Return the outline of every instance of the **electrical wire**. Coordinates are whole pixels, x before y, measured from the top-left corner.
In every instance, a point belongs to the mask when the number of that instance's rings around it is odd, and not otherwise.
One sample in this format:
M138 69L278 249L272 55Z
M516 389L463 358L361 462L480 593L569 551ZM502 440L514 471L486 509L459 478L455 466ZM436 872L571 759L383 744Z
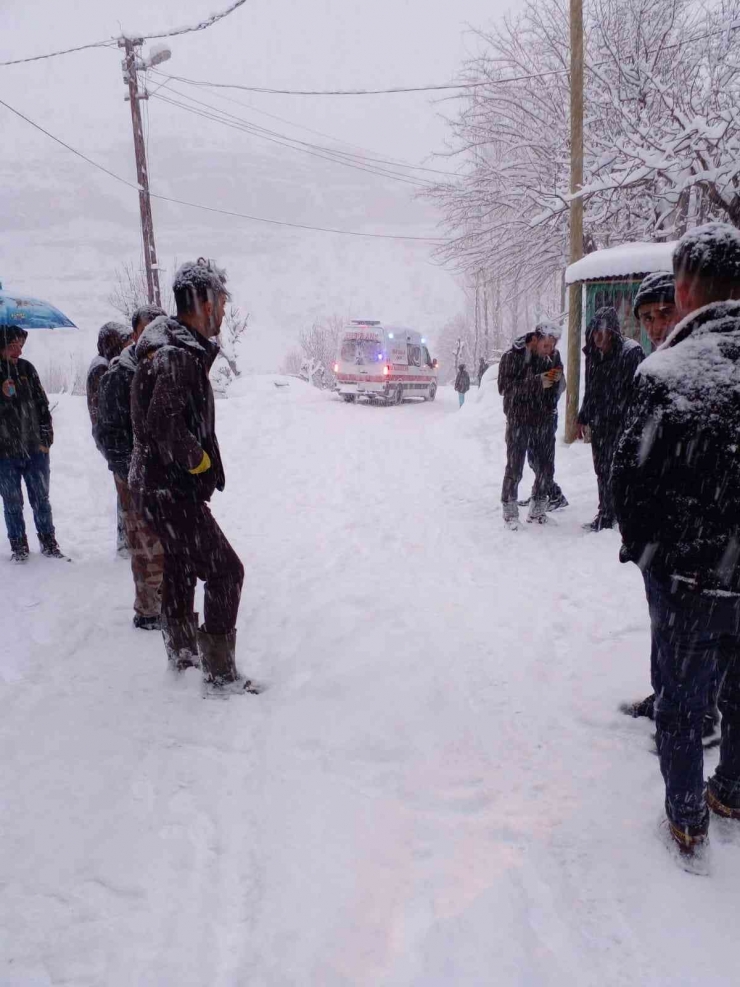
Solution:
M150 191L151 198L223 215L230 216L264 224L303 230L375 239L383 239L441 244L445 238L396 234L373 233L309 225L265 218L186 201ZM141 192L140 186L118 175L54 135L0 98L0 104L33 127L72 153L117 181L136 191Z
M467 89L547 78L556 75L569 75L569 69L556 69L538 73L534 73L504 78L407 87L396 87L377 89L311 90L298 90L251 86L242 84L222 83L204 80L197 80L182 76L168 76L171 80L203 87L225 89L233 89L263 94L305 96L355 96L397 94ZM678 41L647 52L647 54L654 54L664 50L670 50L740 29L740 20L718 30Z
M412 163L403 159L383 158L380 153L364 146L354 144L321 131L319 131L257 107L219 92L211 92L211 96L218 100L236 105L258 114L286 124L296 129L328 140L336 144L351 148L381 163L429 173L443 175L447 177L454 177L450 172ZM151 74L159 76L165 80L155 91L169 84L173 80L164 73L156 69L150 69ZM206 87L196 86L198 90ZM183 92L179 94L187 98Z
M0 67L10 66L38 61L85 50L103 47L115 47L116 42L109 40L74 47L45 54L18 59L4 61L0 62Z
M273 143L339 164L385 177L421 188L432 184L428 179L416 178L382 166L381 162L368 158L298 140L252 123L243 118L219 109L174 90L170 87L165 95L158 92L151 97L193 113L201 117L250 134ZM197 105L189 106L172 98L172 92Z
M142 36L141 40L152 40L179 36L185 34L204 30L228 16L248 1L246 0L236 0L231 5L221 12L212 14L202 21L192 26L176 29L161 33Z

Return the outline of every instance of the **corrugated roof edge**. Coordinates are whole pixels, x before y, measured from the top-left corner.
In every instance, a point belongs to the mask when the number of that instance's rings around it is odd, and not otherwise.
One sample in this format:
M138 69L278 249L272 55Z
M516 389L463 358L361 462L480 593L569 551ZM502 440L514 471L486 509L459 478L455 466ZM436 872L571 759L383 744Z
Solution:
M607 278L611 279L628 276L638 276L665 270L672 271L672 259L677 240L661 243L649 242L627 243L595 251L566 268L566 284L597 280Z

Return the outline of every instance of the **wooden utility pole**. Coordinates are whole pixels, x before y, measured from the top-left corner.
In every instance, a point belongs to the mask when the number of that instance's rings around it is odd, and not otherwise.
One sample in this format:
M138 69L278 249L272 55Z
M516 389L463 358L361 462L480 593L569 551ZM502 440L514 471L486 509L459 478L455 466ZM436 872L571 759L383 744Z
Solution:
M581 190L583 183L583 94L584 84L583 61L583 0L570 0L570 46L571 50L570 85L571 164L570 183L570 192L572 196ZM569 285L568 357L565 437L567 442L575 441L580 389L582 307L581 285ZM571 200L569 214L569 263L575 263L583 256L583 200L579 197Z
M137 49L140 49L143 42L139 39L121 38L118 43L125 50L124 69L124 81L128 85L130 101L140 206L141 228L147 285L148 299L150 303L161 305L158 267L152 217L147 163L141 116L140 100L148 98L148 93L139 93L137 68L138 60Z

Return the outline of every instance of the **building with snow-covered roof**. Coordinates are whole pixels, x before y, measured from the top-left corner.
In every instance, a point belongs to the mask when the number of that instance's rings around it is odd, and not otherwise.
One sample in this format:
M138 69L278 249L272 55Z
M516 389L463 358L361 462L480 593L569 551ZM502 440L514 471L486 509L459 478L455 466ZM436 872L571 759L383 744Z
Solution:
M584 313L584 326L588 323L598 309L610 305L616 309L624 334L639 341L647 353L653 348L634 315L634 300L641 281L647 274L663 271L672 271L672 260L676 241L659 243L649 242L627 243L594 251L566 268L566 284L581 284L585 286Z

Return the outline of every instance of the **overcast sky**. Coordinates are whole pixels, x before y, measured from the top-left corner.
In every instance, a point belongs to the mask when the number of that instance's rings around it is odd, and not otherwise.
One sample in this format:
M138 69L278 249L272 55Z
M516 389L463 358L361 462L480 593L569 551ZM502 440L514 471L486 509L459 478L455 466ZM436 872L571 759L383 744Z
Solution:
M467 26L484 26L518 4L483 0L252 0L209 30L171 39L172 57L162 70L201 79L283 88L368 88L439 83L453 78L466 55L478 46ZM410 233L434 233L436 216L431 205L413 200L406 186L320 162L198 118L153 99L148 106L152 185L161 191L225 208L314 224ZM61 149L0 106L3 130L2 207L13 219L16 236L0 235L0 277L9 270L18 278L49 276L49 257L38 210L42 208L63 215L72 236L71 217L96 223L106 221L124 260L136 249L137 196ZM135 176L129 117L120 70L120 50L99 49L0 70L0 97L67 142L129 180ZM296 123L395 158L441 166L429 156L441 149L446 129L429 94L330 98L220 93L245 105L226 104L210 89L199 98L291 136L327 142L290 127ZM147 34L191 23L228 4L221 0L12 0L0 4L0 61L114 37L122 30ZM154 204L161 255L191 253L193 239L219 229L218 248L238 230L202 213L195 216ZM430 268L426 247L403 254L431 307L454 306L447 272ZM259 286L251 283L248 294L258 299L259 317L268 322L284 315L274 301L286 295L285 273L271 286L262 271ZM319 273L319 281L329 284L340 248L310 234L311 281L324 254L331 269ZM240 247L254 256L262 242L271 253L281 248L278 234L261 241L262 232L242 223L238 228ZM387 258L374 249L353 256L369 271L379 258L383 272L393 268L390 245ZM338 305L361 291L345 270ZM93 254L105 238L98 228L87 244ZM117 249L106 241L106 278ZM257 109L285 118L286 123L257 114ZM320 299L312 298L308 307L318 311ZM188 241L174 237L178 224ZM375 281L388 279L378 268ZM397 287L388 297L396 305Z

